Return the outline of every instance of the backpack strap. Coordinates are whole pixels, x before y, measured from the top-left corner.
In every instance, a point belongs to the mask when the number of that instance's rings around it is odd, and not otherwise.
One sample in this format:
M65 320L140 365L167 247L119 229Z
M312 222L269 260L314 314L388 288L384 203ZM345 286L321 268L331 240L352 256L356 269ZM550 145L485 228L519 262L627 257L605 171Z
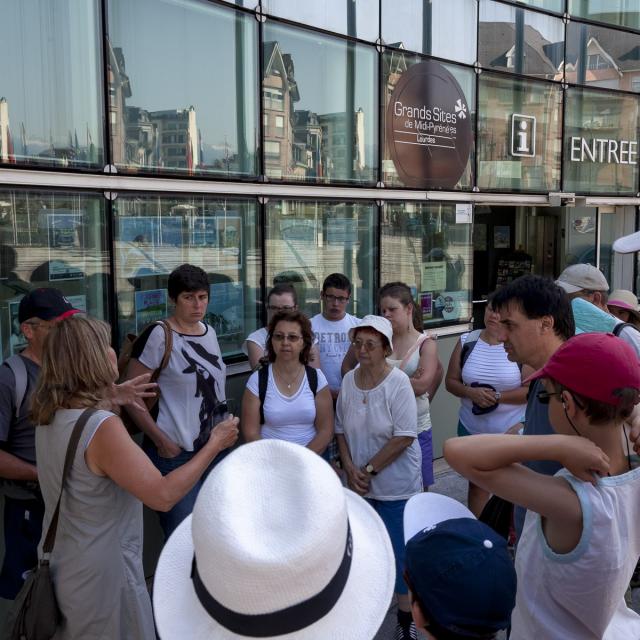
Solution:
M264 415L264 401L265 401L268 383L268 365L266 366L262 366L258 371L258 384L260 407L259 406L260 421L260 425L264 424L265 420Z
M637 327L633 324L624 322L621 322L614 326L614 327L612 331L613 335L619 337L621 332L627 327L631 327L632 328L636 331L638 331Z
M422 344L430 337L426 334L422 334L417 340L413 346L408 350L401 362L398 368L404 371L404 369L408 363L409 360L413 354L416 350L421 348Z
M169 323L165 318L164 320L157 321L153 324L162 326L165 334L165 350L159 366L151 375L150 382L156 382L160 375L162 370L166 368L169 362L171 355L173 344L173 336L172 329Z
M16 354L5 360L4 363L10 368L14 375L15 379L15 403L16 407L15 414L15 418L18 419L26 394L28 383L28 376L26 366L22 357Z
M482 329L477 329L470 332L469 333L465 342L462 347L460 359L460 368L462 369L469 357L481 335Z
M318 384L318 380L317 369L308 365L305 365L305 369L308 382L310 389L312 392L314 397L316 396Z

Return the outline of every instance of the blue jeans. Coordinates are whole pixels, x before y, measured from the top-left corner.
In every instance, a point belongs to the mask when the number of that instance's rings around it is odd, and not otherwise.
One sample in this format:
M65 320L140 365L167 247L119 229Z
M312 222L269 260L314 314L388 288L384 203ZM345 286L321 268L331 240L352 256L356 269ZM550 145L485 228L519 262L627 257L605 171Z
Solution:
M166 540L183 520L192 513L196 498L204 481L212 469L217 464L228 454L230 450L226 449L217 455L201 477L186 495L182 498L168 512L157 512ZM165 458L160 456L154 443L150 439L145 438L142 445L143 449L156 468L165 476L188 462L194 457L198 450L190 451L183 450L175 458Z
M394 553L396 568L395 593L403 595L408 593L408 588L403 577L405 561L405 549L403 523L403 518L404 510L407 500L404 499L400 500L386 501L368 498L367 502L371 505L383 521L389 535Z
M24 584L24 573L36 567L38 561L37 556L37 547L41 537L44 512L44 503L39 500L21 500L4 496L4 531L5 555L0 576L0 597L13 600Z

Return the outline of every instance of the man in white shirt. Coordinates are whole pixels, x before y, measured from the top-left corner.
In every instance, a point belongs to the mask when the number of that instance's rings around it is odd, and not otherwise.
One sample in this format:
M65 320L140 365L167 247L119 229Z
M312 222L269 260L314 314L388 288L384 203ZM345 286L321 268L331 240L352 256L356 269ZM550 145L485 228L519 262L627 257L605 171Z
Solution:
M319 351L320 359L320 368L325 375L335 404L340 388L342 379L341 372L342 361L350 345L348 334L350 329L359 324L359 319L346 312L351 293L351 283L345 275L338 273L331 273L324 281L321 295L322 301L322 313L311 318L312 327Z

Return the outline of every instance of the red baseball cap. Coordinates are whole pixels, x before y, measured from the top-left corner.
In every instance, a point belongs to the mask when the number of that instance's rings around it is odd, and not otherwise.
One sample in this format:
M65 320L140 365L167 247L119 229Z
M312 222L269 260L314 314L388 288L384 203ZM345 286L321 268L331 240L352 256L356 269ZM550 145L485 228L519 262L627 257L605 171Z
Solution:
M634 388L640 391L640 362L634 349L623 340L610 333L583 333L570 338L555 352L543 367L527 378L526 382L545 377L550 378L567 388L587 398L616 406L619 402L618 390L624 388Z

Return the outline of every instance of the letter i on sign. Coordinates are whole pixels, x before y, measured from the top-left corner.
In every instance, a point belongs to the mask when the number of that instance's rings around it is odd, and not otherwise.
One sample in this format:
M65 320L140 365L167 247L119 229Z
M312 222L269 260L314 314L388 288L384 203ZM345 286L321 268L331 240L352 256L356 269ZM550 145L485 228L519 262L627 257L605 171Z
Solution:
M511 126L511 155L518 157L535 157L536 120L536 117L520 114L513 114Z

